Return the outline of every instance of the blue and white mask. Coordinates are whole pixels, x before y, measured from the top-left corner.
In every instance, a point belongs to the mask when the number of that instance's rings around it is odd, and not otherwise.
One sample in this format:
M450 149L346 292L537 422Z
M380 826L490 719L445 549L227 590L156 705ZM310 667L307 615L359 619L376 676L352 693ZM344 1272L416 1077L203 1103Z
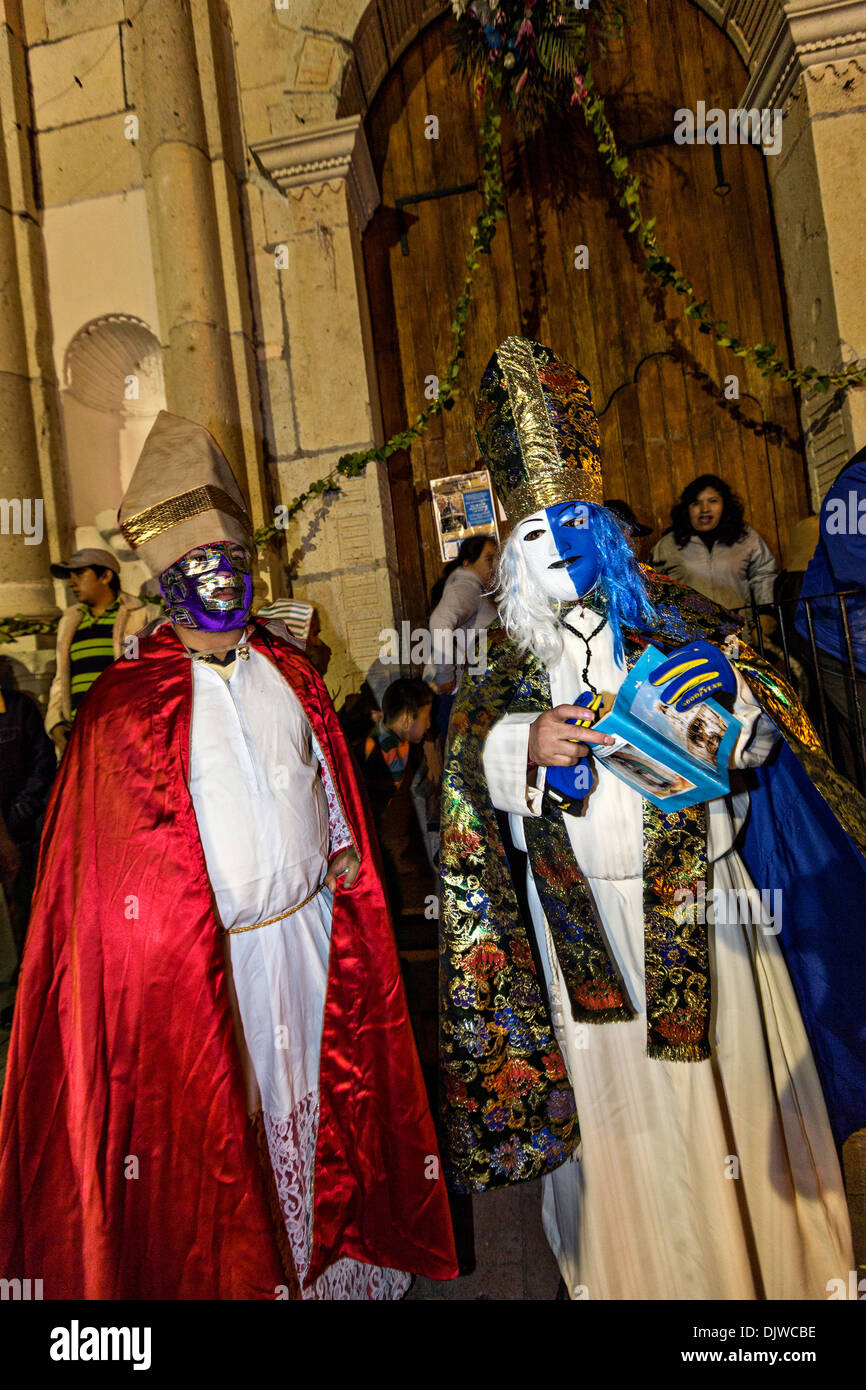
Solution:
M584 596L594 587L600 571L601 564L590 507L585 502L573 501L555 505L533 513L519 522L515 529L528 571L541 590L550 598L565 602Z

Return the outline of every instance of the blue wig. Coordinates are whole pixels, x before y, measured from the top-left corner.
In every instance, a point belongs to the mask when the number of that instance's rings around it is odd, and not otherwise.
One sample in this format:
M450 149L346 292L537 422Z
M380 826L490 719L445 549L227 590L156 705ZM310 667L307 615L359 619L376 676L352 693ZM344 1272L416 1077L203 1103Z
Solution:
M649 599L644 578L618 522L612 513L603 507L592 503L585 503L600 559L600 569L592 593L601 599L613 636L615 660L624 662L623 627L648 631L658 623L658 616Z

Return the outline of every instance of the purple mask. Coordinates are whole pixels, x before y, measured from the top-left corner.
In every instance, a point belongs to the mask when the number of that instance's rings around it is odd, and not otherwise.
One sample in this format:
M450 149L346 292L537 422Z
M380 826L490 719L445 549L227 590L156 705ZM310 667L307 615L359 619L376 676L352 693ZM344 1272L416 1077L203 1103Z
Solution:
M241 546L230 541L195 547L159 575L160 590L167 606L167 617L177 626L216 632L228 631L243 627L248 618L252 602L252 580L250 554Z

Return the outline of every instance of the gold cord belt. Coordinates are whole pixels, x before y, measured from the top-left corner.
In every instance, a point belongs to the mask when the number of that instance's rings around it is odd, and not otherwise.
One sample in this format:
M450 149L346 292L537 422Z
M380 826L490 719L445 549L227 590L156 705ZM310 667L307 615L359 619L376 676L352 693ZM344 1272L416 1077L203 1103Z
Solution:
M237 934L254 930L274 923L294 914L311 901L320 891L324 884L324 882L315 888L302 902L278 915L258 923L243 927L226 929L227 934Z

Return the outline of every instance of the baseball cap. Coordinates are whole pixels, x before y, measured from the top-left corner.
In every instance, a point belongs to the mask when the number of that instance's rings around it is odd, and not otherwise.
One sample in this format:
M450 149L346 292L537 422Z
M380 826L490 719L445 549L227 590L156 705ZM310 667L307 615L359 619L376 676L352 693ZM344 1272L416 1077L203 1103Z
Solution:
M85 548L77 551L67 559L58 564L51 564L50 571L55 578L62 579L68 578L71 570L91 567L98 572L104 569L109 569L119 576L120 570L120 565L116 555L109 551L95 548Z

